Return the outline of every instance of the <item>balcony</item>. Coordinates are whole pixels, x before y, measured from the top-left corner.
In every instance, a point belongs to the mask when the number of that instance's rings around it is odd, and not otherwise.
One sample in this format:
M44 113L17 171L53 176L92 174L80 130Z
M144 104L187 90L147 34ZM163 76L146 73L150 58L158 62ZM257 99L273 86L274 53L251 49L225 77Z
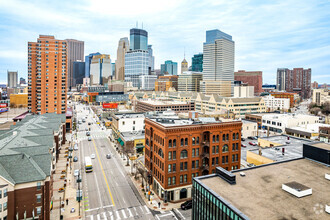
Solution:
M203 153L199 156L202 158L209 158L209 153L205 153L207 152Z

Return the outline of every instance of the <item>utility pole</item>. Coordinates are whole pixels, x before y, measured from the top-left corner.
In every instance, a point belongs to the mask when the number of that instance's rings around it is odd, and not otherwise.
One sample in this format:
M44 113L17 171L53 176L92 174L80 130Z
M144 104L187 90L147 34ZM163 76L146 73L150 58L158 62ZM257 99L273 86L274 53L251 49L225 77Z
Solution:
M61 216L61 196L60 198L60 205L59 209L60 213L59 211L60 215L58 216L60 216L60 220L62 219Z

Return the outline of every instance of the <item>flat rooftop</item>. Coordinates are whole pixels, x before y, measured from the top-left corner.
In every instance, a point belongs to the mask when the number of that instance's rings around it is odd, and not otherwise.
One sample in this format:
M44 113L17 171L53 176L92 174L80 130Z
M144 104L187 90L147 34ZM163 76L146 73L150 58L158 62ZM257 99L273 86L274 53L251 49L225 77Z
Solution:
M322 143L311 144L311 146L315 146L315 147L327 150L330 150L330 144L327 144L322 142Z
M145 117L144 113L118 113L114 114L115 117L119 119L130 118L145 118Z
M132 141L138 139L144 139L145 137L145 135L144 130L140 130L142 131L128 132L123 132L121 133L121 137L126 141Z
M209 124L213 124L230 123L234 123L236 122L235 121L225 122L212 120L209 120L209 118L197 119L193 119L175 118L163 118L157 117L159 118L148 118L151 120L165 127L181 126L190 125L196 125ZM237 122L241 122L240 121L236 121Z
M251 219L330 219L330 215L324 212L325 205L330 203L330 181L325 178L325 174L329 172L329 167L319 163L306 159L298 159L298 160L279 163L240 170L233 171L232 173L236 174L236 184L232 185L227 182L218 176L213 176L208 178L202 177L198 178L202 183L242 212ZM312 189L312 195L298 198L281 189L283 184L295 181ZM246 176L243 177L238 173L244 171ZM323 208L321 213L320 204Z
M164 105L162 106L173 105L178 105L189 104L192 102L186 102L171 100L172 101L159 100L150 99L146 100L139 100L139 102L145 103L147 104L160 106Z

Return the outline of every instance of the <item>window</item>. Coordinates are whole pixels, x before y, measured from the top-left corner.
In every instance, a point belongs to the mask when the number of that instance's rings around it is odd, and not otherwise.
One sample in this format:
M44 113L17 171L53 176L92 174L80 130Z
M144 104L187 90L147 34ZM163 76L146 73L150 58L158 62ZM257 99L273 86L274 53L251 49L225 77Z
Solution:
M173 151L173 160L176 160L176 151Z
M192 167L194 170L195 166L195 161L192 161Z
M195 137L193 137L192 140L192 144L195 145L196 143Z
M184 181L186 184L187 180L187 174L185 174L184 177Z
M185 139L181 138L181 146L185 145L184 144L184 140Z
M218 165L219 159L220 158L216 157L216 165Z
M188 169L187 164L188 166L188 162L184 162L184 170L187 170Z
M185 146L189 145L188 144L188 138L185 138Z
M196 140L196 144L199 144L199 137L197 137Z
M41 213L41 207L37 207L36 210L37 208L37 215L40 215Z
M168 185L171 185L171 177L169 177L168 180Z
M236 138L238 141L239 137L239 133L236 133Z
M7 202L3 203L3 211L6 211L7 209Z
M124 122L123 120L122 125L125 125L125 121Z
M37 203L41 203L41 194L40 194L36 196L37 198Z
M228 152L228 146L229 145L225 144L222 149L222 152Z
M196 156L199 156L199 148L196 148Z
M149 139L147 137L146 141L146 145L150 146L149 145Z
M215 158L212 158L212 165L216 164L215 163Z
M180 158L183 159L183 158L187 158L187 150L182 150L180 154Z
M180 179L180 184L183 183L183 176L181 174Z
M169 140L169 147L172 147L172 140Z
M168 157L169 160L172 160L172 152L169 152Z
M174 139L173 142L173 147L176 147L176 139Z
M219 142L219 135L216 136L216 141Z
M195 155L195 149L192 149L192 157L196 156ZM1 198L1 197L0 196L0 198Z
M225 141L225 134L223 134L223 141Z
M0 200L2 197L2 190L0 190Z
M183 162L180 162L180 171L183 171L184 167L183 169Z
M37 190L40 190L41 188L41 182L37 182Z
M199 160L196 160L195 165L196 170L198 167L199 169Z
M219 145L217 145L216 148L216 153L219 153Z
M175 185L176 183L176 177L174 177L176 176L172 177L172 185Z
M213 146L212 149L212 154L216 153L215 152L215 146Z
M214 138L216 138L214 134L212 138L213 143L214 143L216 139Z
M173 172L176 172L176 164L172 164Z
M135 125L135 121L133 121L134 126Z
M2 204L0 202L0 214L2 211Z
M226 139L228 142L229 138L229 134L226 135Z
M133 126L133 131L135 131L135 126Z
M235 133L233 133L232 136L233 136L233 140L235 140Z

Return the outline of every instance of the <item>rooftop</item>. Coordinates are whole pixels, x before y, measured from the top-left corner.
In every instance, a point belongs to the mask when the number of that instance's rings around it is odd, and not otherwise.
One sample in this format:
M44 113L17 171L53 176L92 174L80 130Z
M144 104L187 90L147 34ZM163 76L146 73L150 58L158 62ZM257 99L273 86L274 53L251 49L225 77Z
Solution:
M306 159L300 159L292 161L278 163L233 171L231 172L236 175L236 184L232 185L217 175L212 175L196 178L208 188L224 199L230 204L242 212L251 219L329 219L329 214L325 213L324 208L325 204L329 204L330 193L329 186L329 180L325 179L325 174L329 172L329 168L322 164ZM312 195L298 198L283 190L282 189L282 184L286 184L294 181L298 183L306 186L312 189ZM245 172L245 176L240 176L239 172ZM320 209L319 212L315 212L315 208ZM322 213L319 205L322 205Z
M126 132L121 132L121 136L123 140L124 139L126 141L132 141L138 139L144 139L145 137L145 135L144 130L140 130L142 131Z
M171 100L170 101L166 100L161 100L149 99L147 100L139 100L139 102L142 102L147 104L160 106L164 105L162 106L173 105L177 105L190 104L190 102L186 102Z
M330 150L330 144L326 144L326 143L321 142L319 143L311 144L311 146L315 146L315 147L327 150Z

